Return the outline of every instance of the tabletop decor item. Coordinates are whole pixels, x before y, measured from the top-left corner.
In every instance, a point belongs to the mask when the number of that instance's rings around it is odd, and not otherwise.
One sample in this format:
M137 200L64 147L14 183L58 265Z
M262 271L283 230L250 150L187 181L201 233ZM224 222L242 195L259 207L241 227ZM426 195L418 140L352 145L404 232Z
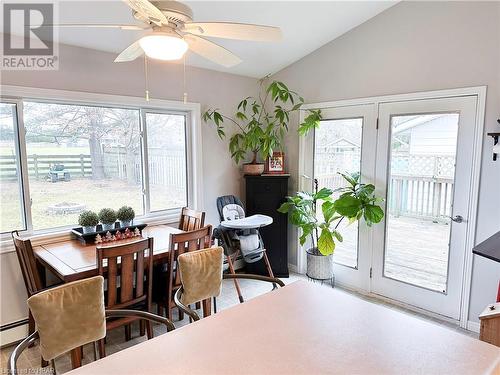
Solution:
M282 82L274 81L266 87L266 79L262 79L260 86L260 94L256 97L247 97L238 104L236 112L233 117L222 114L218 109L209 109L203 113L203 120L215 124L218 136L223 140L226 135L224 121L230 121L237 131L229 138L229 149L231 156L237 164L246 158L248 151L253 154L251 162L243 164L243 172L247 175L261 175L264 171L264 163L258 163L258 154L263 160L273 156L274 150L283 150L283 140L288 128L291 114L300 110L304 103L304 99L297 93L291 90ZM309 130L317 127L321 118L321 110L311 110L299 127L305 134Z
M135 217L135 213L132 207L127 206L123 206L118 209L117 214L117 218L120 222L120 227L125 227L130 226L133 221Z
M284 174L285 172L285 156L284 152L278 151L274 151L272 156L268 157L266 161L265 172L267 174Z
M71 232L74 238L78 240L83 244L96 244L105 242L122 240L135 237L142 236L143 229L148 225L141 222L141 224L136 224L126 227L116 228L109 230L103 229L103 226L99 224L96 226L96 230L93 232L83 233L83 227L72 228Z
M88 233L95 232L96 228L97 224L98 226L99 220L98 216L95 212L88 210L82 212L79 216L78 220L78 224L83 227L83 233Z
M299 192L295 195L287 198L286 202L282 204L278 211L289 214L289 219L292 224L297 226L301 229L300 244L304 245L309 236L311 241L311 247L307 249L307 274L311 279L328 280L333 278L333 255L337 241L342 242L343 238L338 229L340 224L346 219L351 223L363 219L369 227L383 219L384 215L382 208L378 205L382 200L374 195L375 186L371 184L361 184L359 173L353 174L341 174L346 182L346 186L334 190L327 188L318 189L318 182L315 178L315 188L313 193L305 192ZM333 193L339 194L338 198L334 199ZM318 215L318 208L321 208L321 215Z
M115 227L115 223L117 219L117 215L116 213L113 209L107 208L102 208L98 215L99 219L102 224L104 230L108 230L116 228Z

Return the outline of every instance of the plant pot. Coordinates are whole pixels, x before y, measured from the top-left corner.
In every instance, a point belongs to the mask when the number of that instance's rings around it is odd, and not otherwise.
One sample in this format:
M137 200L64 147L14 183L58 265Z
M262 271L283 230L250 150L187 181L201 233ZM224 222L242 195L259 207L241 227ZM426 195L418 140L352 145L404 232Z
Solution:
M247 164L243 164L243 171L244 175L261 175L264 171L264 166L266 166L262 163L254 163L256 164L249 163L245 163Z
M115 229L115 223L102 223L102 229L106 231Z
M89 233L97 232L96 231L96 226L83 226L82 229L83 227L83 232L84 234Z
M133 221L134 220L121 220L120 222L120 226L123 227L127 227L132 225Z
M307 276L313 279L321 280L325 280L332 279L334 275L333 268L333 255L324 256L315 248L311 248L306 250L307 256Z

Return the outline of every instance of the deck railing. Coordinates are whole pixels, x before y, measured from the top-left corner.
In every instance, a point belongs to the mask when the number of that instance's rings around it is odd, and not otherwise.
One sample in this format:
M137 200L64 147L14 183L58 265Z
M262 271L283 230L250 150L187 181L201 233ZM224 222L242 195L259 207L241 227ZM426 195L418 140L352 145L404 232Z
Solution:
M396 216L416 217L437 220L442 220L444 215L449 216L451 215L450 209L452 200L453 188L453 179L449 178L403 175L392 175L389 187L389 191L387 203L388 210L390 214ZM338 188L346 183L339 174L318 175L319 186L323 187Z

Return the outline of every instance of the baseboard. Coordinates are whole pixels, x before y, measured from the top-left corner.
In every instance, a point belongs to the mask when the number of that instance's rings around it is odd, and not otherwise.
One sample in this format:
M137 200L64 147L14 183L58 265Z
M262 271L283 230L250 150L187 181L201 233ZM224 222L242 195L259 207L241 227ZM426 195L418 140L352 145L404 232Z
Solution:
M25 318L23 320L6 325L1 327L0 338L0 347L8 346L21 340L25 338L28 334L28 324Z
M480 323L478 322L468 321L467 324L467 330L477 333L481 332L480 331Z
M298 269L296 265L289 263L288 266L289 272L298 273Z

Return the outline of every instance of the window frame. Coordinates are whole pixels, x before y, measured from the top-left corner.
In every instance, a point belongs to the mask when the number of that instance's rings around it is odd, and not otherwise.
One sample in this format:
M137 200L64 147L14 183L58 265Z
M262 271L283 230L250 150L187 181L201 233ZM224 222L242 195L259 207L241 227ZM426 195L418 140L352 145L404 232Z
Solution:
M23 116L23 103L29 101L44 103L73 105L92 106L139 110L142 173L142 191L144 214L138 218L142 222L150 224L173 223L178 222L181 208L175 208L151 212L149 208L149 186L146 113L185 115L185 136L187 205L195 209L200 209L202 205L203 193L202 185L201 130L201 109L199 103L186 103L179 101L152 99L148 101L141 97L101 94L73 91L2 85L0 93L0 101L16 104L17 126L14 130L14 135L17 136L16 151L19 150L21 177L21 203L23 208L25 229L19 232L24 235L47 239L68 235L68 230L74 227L76 223L72 225L40 230L33 230L31 211L31 201L29 187L28 165L25 136L26 131ZM0 243L10 242L10 232L0 233Z

